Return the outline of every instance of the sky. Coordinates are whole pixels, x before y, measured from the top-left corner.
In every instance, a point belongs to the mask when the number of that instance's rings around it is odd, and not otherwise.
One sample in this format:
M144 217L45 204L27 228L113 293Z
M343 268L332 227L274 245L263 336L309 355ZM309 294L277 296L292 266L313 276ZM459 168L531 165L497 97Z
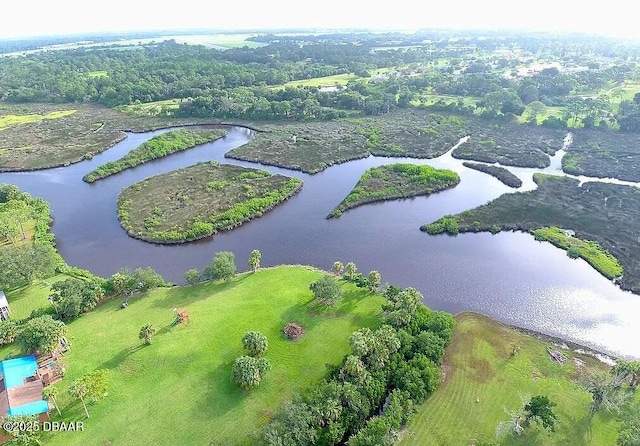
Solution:
M2 5L0 31L0 38L132 30L168 30L190 28L201 28L226 30L304 28L336 28L403 29L412 30L423 28L519 29L547 31L574 31L640 39L640 29L635 25L636 15L629 12L626 5L618 0L602 3L571 0L540 0L521 2L498 0L411 0L373 1L323 0L317 3L301 0L240 0L235 2L226 0L181 0L170 3L166 0L110 0L99 2L72 0L11 0Z

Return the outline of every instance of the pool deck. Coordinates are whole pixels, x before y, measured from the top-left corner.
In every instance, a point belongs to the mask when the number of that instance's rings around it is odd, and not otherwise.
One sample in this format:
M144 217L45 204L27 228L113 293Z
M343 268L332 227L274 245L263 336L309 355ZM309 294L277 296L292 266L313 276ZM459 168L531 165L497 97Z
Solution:
M44 385L37 373L38 368L34 355L0 362L0 369L2 373L2 379L0 383L0 417L23 406L27 406L27 412L34 413L40 413L41 407L35 409L31 406L35 403L40 406L49 406L43 401L42 394Z

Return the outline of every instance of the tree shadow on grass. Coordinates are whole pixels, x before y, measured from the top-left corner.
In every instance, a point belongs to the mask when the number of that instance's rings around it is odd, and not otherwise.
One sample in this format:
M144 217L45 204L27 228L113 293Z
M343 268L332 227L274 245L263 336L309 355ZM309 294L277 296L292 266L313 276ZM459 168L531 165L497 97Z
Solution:
M250 392L257 390L245 391L231 381L231 372L233 361L229 361L219 365L208 373L206 381L212 384L202 388L196 402L191 407L195 417L200 416L202 412L201 407L207 407L207 412L212 412L216 416L222 416L235 409L249 396Z
M106 361L101 364L97 369L116 369L129 357L145 347L149 347L141 342L141 343L132 347L127 347L123 349L115 355Z
M568 431L566 436L560 441L560 444L591 444L592 436L592 416L587 415L580 419L574 418L569 418L569 425L573 427Z
M237 286L249 277L249 274L243 274L231 280L227 281L207 282L203 282L193 286L182 286L178 292L167 293L161 296L144 296L143 298L148 298L153 299L153 306L160 308L174 308L178 306L185 306L198 301L214 297L219 293L225 293Z

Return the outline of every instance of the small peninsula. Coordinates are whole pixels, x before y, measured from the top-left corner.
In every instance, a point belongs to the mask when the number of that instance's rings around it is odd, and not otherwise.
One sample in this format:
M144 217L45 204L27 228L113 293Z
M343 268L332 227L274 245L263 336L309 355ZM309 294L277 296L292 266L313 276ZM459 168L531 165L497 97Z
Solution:
M429 195L456 186L460 181L458 174L449 170L436 169L427 165L401 164L393 164L368 169L361 177L355 187L345 198L326 218L339 218L344 211L365 204L374 202L413 197L423 195Z

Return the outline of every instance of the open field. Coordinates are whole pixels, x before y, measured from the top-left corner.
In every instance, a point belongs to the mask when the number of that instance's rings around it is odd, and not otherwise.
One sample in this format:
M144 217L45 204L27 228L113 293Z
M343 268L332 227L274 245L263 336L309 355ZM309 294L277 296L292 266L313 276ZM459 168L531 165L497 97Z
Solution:
M429 225L425 225L420 229L433 233L448 232L446 233L515 230L531 232L536 229L552 226L575 231L575 237L583 240L596 242L619 261L624 271L623 277L618 280L621 288L640 293L640 228L637 223L640 218L640 190L633 187L604 183L585 183L580 188L578 180L565 177L535 174L534 181L539 185L536 190L521 193L505 194L486 204L454 216L447 216Z
M223 283L207 283L191 287L157 289L131 300L127 309L119 309L120 299L114 299L69 324L67 337L73 346L64 359L68 364L68 373L61 385L59 401L63 416L52 413L53 420L84 420L85 432L48 434L42 440L46 445L191 444L245 445L253 443L252 437L280 404L323 378L327 371L324 364L338 364L349 349L348 336L358 328L378 326L380 319L382 298L349 284L343 284L345 294L342 303L329 313L320 312L314 307L309 284L320 277L323 272L303 267L280 267L242 275ZM235 358L244 354L240 339L248 330L258 330L267 336L270 344L265 356L271 362L272 368L258 388L244 392L230 381L231 366ZM89 405L90 418L85 420L82 405L66 396L66 387L85 372L106 368L109 378L109 395L100 402ZM307 330L303 339L293 342L285 339L281 330L290 320L302 324ZM137 332L147 322L159 329L151 345L143 348ZM190 323L169 327L176 307L188 308ZM6 347L1 352L3 356L16 352L15 347Z
M40 169L64 165L83 160L112 146L126 137L125 131L144 131L183 124L194 123L214 122L213 120L175 119L132 116L112 109L92 105L78 104L3 104L0 108L0 123L4 123L0 128L0 171L12 171Z
M508 170L502 167L498 166L475 163L467 162L462 162L463 166L486 173L496 178L504 184L510 187L514 188L518 188L522 185L522 181L515 175Z
M179 108L181 99L170 99L168 100L164 100L119 106L115 109L131 115L136 116L156 116L166 114L171 111Z
M408 198L423 195L429 195L456 186L460 181L458 174L449 170L441 170L428 166L421 166L410 164L392 164L369 169L363 174L354 188L345 198L326 218L339 217L345 211L369 203L404 198Z
M130 236L147 241L159 243L180 243L210 236L222 230L229 230L268 211L300 190L302 186L301 180L280 175L272 175L266 171L210 162L199 164L164 174L154 176L123 189L118 198L118 213L121 224Z
M99 166L94 170L83 177L84 182L92 183L98 180L115 174L124 170L138 166L148 161L167 156L173 153L186 150L202 144L210 142L221 138L227 134L226 130L216 129L205 130L201 129L181 129L168 132L154 137L128 152L125 156L117 160Z
M284 87L296 87L300 86L317 87L330 87L338 85L341 86L345 85L352 80L359 79L359 77L352 73L345 73L343 74L313 78L291 81L284 84ZM276 88L282 88L281 86Z
M613 416L599 412L590 421L588 415L589 394L578 388L576 380L586 369L605 369L605 365L593 358L563 350L566 356L584 361L585 366L579 366L570 359L562 365L551 360L547 352L547 343L474 313L463 313L456 316L458 322L452 343L447 347L443 368L445 375L444 381L425 403L421 405L409 424L400 446L443 446L479 444L522 445L549 445L586 446L614 445L617 435L618 423ZM523 406L521 398L544 395L558 405L553 409L558 418L556 432L550 434L538 427L533 427L520 437L495 437L496 424L509 418L504 409L515 411ZM521 348L515 356L511 356L512 344Z
M64 110L54 111L44 114L16 115L7 114L0 117L0 130L6 127L16 125L37 123L44 120L49 120L58 119L67 116L73 115L77 110L70 109L68 110Z

